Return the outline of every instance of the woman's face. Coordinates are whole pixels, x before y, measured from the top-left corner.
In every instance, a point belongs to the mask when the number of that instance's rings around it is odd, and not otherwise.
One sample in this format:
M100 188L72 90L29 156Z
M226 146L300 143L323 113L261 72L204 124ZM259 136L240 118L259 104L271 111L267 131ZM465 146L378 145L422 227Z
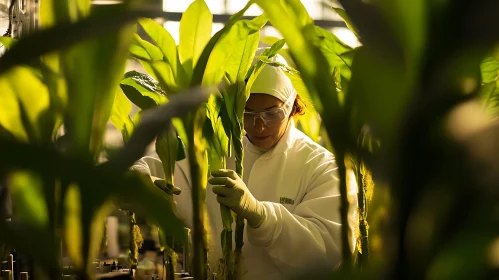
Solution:
M259 148L268 150L275 146L286 130L289 118L288 116L283 122L273 126L267 127L260 118L245 118L244 123L244 128L250 141ZM271 95L258 93L252 93L246 103L245 108L247 112L268 110L277 108L283 105L283 102Z

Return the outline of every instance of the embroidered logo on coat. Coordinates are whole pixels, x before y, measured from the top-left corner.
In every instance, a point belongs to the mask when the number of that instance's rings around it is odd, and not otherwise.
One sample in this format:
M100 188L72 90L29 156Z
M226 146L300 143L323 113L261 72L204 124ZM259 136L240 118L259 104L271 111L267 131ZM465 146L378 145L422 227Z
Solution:
M289 198L284 197L280 197L280 203L283 204L288 204L292 205L294 204L294 200L293 200Z

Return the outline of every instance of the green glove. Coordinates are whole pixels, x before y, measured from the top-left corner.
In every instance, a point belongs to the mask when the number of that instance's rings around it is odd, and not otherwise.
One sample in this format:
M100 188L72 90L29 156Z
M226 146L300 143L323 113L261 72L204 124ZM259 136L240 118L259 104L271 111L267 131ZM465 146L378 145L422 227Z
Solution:
M222 169L220 170L214 171L210 174L214 177L210 178L208 182L213 185L213 191L217 196L217 200L219 203L228 207L236 213L247 220L249 226L257 229L265 219L265 209L262 203L260 202L252 195L243 181L234 171Z

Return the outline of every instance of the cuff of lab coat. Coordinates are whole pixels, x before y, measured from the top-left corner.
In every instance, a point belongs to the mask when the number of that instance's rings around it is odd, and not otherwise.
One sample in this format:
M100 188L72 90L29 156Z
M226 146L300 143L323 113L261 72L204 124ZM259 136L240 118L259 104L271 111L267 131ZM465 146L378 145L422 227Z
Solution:
M264 220L259 227L255 228L248 226L246 231L248 240L252 245L260 247L267 247L273 244L276 239L279 235L282 229L282 216L280 212L279 206L275 207L273 203L269 202L261 202L265 209L266 214Z

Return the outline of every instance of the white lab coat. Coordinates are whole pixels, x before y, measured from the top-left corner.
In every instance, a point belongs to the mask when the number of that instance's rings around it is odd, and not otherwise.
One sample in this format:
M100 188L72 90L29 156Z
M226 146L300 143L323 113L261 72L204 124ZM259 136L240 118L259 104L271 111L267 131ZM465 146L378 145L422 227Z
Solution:
M296 277L306 279L307 273L315 273L321 270L332 271L341 263L341 243L340 194L336 163L333 155L297 129L292 121L286 132L274 148L260 156L255 162L245 183L255 198L262 202L266 209L267 217L257 229L245 226L243 253L243 271L248 271L242 279L292 279ZM206 193L206 207L209 223L209 259L211 268L216 268L221 255L220 234L223 228L221 220L219 204L209 184ZM192 210L189 168L187 160L178 161L175 169L174 184L182 189L182 193L175 197L179 217L184 219L187 227L192 228ZM144 157L137 164L149 167L152 176L163 177L162 164L158 159L151 157ZM352 222L355 216L353 209L357 207L356 190L351 190L350 198L352 203L350 214ZM355 242L351 222L350 226L351 238L351 249L353 250ZM229 159L226 167L235 170L235 162ZM245 147L249 140L244 137Z

